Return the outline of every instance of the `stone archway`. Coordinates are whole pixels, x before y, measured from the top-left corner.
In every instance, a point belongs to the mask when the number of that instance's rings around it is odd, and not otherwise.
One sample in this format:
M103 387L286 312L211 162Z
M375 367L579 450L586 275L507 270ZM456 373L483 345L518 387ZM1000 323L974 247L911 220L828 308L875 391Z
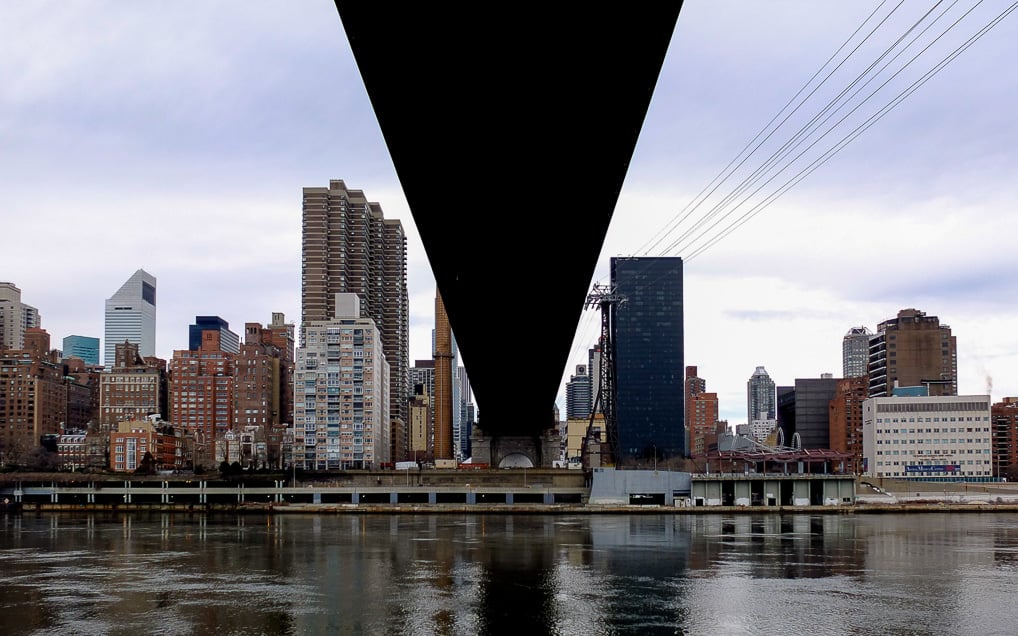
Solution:
M534 468L536 463L526 454L519 452L514 452L502 457L498 464L498 468Z

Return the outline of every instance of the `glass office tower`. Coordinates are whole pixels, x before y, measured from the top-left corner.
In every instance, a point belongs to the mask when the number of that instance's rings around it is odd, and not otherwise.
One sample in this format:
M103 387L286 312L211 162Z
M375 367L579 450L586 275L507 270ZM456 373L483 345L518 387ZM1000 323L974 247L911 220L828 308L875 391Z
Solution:
M686 457L683 407L684 359L682 258L678 257L613 257L610 262L612 287L625 301L613 305L611 324L614 352L616 395L615 408L618 431L620 465L626 467L647 467L667 457Z
M156 278L142 269L138 269L105 303L104 352L104 364L107 369L112 369L116 361L115 349L117 344L128 342L138 344L138 353L142 357L155 356L156 312Z

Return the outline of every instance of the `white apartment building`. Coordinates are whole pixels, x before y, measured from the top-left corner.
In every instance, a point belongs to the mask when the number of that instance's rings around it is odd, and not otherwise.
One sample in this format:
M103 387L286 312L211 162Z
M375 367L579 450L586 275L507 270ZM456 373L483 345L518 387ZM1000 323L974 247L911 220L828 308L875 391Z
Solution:
M307 470L370 469L390 461L389 408L389 365L384 355L379 331L371 318L361 318L359 297L355 294L336 293L336 318L326 321L312 321L302 326L304 345L296 350L293 451L295 464Z
M766 444L770 435L772 434L777 426L777 419L754 419L749 424L749 430L755 440L761 443Z
M869 398L863 402L863 474L872 477L909 478L920 480L963 481L986 481L992 477L991 448L991 396L986 395L924 397L902 396Z
M8 282L0 282L0 350L6 349L19 350L24 348L24 335L27 328L40 327L40 319L38 310L34 307L21 302L21 290L12 283Z

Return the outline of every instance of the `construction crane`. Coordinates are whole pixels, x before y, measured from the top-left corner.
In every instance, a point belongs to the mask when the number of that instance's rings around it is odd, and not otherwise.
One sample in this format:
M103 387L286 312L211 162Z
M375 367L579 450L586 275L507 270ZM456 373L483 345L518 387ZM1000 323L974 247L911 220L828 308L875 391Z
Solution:
M592 291L587 298L585 308L598 308L601 313L600 355L598 391L593 402L586 434L584 438L584 457L588 456L586 450L593 437L594 416L599 411L603 414L606 437L600 447L600 465L620 466L621 450L619 444L615 404L616 394L614 349L614 341L612 335L612 321L615 309L627 300L613 288L605 285L595 284Z

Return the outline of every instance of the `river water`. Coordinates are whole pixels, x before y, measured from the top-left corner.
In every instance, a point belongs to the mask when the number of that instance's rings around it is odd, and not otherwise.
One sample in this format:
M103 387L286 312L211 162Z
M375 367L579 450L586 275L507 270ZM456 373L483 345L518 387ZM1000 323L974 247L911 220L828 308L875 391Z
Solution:
M849 634L1012 635L1018 633L1018 515L1005 513L817 514L464 515L460 514L213 515L167 514L28 513L0 518L0 631L1 635L146 634L186 635L339 634L533 635L696 634Z

